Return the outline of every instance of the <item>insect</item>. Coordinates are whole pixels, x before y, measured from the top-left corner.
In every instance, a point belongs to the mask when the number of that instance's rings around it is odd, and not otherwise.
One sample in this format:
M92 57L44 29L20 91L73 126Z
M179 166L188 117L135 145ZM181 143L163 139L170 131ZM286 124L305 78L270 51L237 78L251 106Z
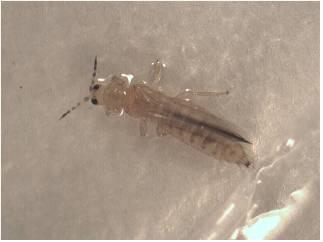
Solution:
M83 102L91 101L92 104L103 106L107 115L114 113L121 114L125 113L139 120L139 129L141 137L147 135L147 123L152 122L156 124L156 132L158 136L170 135L185 143L218 160L234 163L248 167L252 164L252 153L251 149L252 143L242 137L234 126L228 122L217 117L209 112L205 109L191 102L187 97L197 95L204 96L228 94L228 91L224 92L195 92L188 89L174 97L170 97L159 91L152 88L152 84L157 83L161 78L162 71L164 67L162 63L157 61L152 64L152 74L150 83L143 82L133 83L131 81L132 75L127 75L123 74L110 76L105 79L96 79L97 63L97 57L95 57L93 73L90 88L89 86L90 95L84 98ZM63 114L60 118L61 119L81 105L81 101L78 104Z

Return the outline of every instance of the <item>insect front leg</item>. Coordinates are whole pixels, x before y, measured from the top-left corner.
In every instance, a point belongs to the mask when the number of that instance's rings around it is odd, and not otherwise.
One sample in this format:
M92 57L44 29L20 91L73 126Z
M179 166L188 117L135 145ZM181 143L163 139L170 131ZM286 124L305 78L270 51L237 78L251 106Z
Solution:
M165 64L163 64L158 60L156 60L156 61L152 63L151 73L150 76L150 81L149 79L150 84L155 84L159 83L162 77L162 73L164 68L165 68Z
M145 136L147 135L148 125L147 119L142 118L142 119L139 120L139 128L140 136Z
M194 91L190 89L186 89L185 91L181 92L177 95L176 94L176 98L184 99L189 101L191 99L195 96L219 96L228 95L229 93L229 91L228 90L224 91Z

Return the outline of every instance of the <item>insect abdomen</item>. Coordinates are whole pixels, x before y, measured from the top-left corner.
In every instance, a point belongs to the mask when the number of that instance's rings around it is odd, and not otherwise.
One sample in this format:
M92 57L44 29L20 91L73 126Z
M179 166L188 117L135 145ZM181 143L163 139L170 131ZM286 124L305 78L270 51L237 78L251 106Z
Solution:
M168 134L193 147L208 155L220 160L244 165L249 166L251 162L242 144L239 142L232 141L212 130L201 125L196 125L184 124L184 123L180 126L175 123L166 125L165 129Z
M195 148L208 155L220 160L249 166L251 162L248 151L251 143L245 139L227 125L226 122L214 116L198 106L179 99L169 97L144 85L137 85L132 87L132 94L129 99L125 110L129 114L134 117L146 118L156 122L159 125L158 130L164 130L160 133L172 135L183 142Z

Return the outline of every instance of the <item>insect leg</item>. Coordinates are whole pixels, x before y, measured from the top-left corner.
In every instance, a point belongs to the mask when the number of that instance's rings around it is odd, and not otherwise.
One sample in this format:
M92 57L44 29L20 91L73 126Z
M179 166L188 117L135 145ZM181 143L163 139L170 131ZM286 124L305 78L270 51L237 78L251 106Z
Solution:
M176 97L177 98L188 99L190 99L194 96L217 96L228 95L229 93L228 89L227 91L192 91L191 89L187 89L183 92L179 93Z
M159 121L157 124L156 131L157 135L161 137L162 136L166 136L167 134L167 130L165 126L163 126Z
M146 119L140 119L139 122L139 128L140 136L145 136L147 135L148 123Z
M156 60L156 61L152 63L151 73L149 82L152 84L154 84L159 83L162 77L162 74L163 68L166 66L163 64L158 60Z

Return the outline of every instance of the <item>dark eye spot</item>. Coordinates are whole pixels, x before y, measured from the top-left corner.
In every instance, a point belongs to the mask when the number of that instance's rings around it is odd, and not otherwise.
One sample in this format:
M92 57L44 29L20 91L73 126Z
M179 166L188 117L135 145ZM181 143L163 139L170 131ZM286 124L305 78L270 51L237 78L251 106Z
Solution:
M97 105L98 103L97 99L93 98L91 100L92 104Z
M93 87L94 90L96 90L100 88L100 85L99 84L95 84Z

